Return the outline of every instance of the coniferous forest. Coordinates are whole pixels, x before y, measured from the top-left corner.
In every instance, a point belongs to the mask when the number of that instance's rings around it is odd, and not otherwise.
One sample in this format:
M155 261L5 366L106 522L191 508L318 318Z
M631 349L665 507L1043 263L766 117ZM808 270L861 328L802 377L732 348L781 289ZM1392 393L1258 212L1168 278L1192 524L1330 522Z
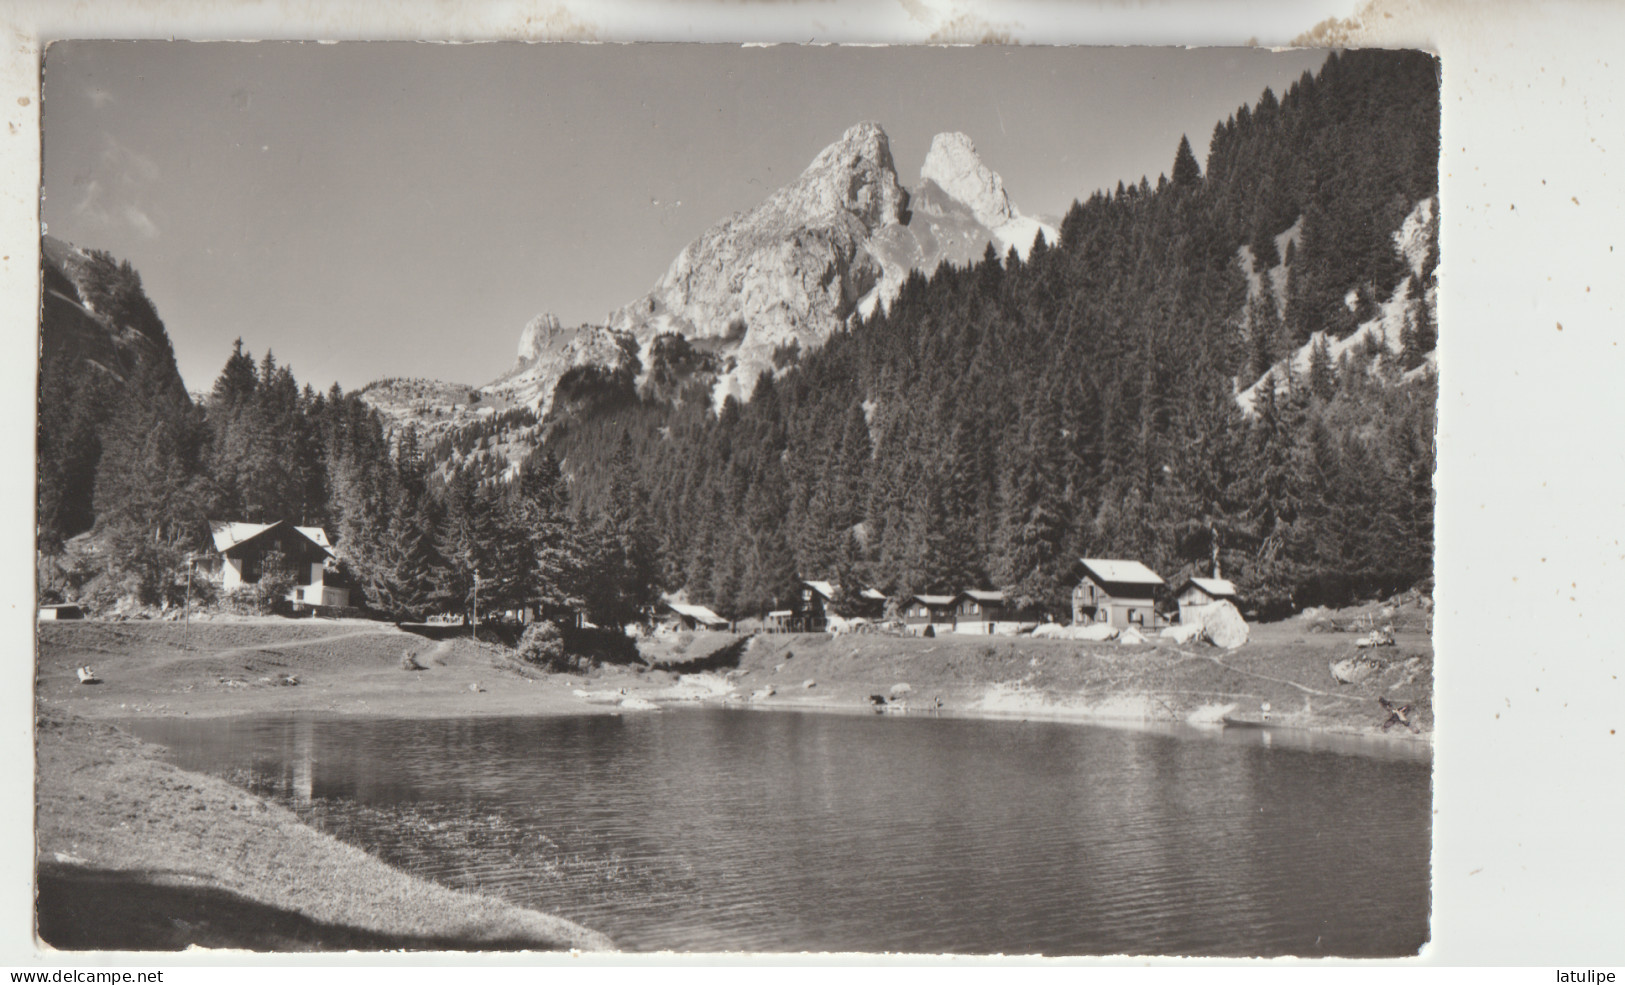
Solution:
M1138 558L1164 576L1222 574L1261 615L1429 584L1432 570L1435 377L1417 370L1434 347L1435 243L1417 267L1396 249L1395 232L1438 189L1438 62L1425 54L1371 51L1335 54L1279 97L1269 91L1214 127L1203 165L1188 140L1171 149L1169 172L1096 192L1066 213L1057 242L911 277L897 298L759 382L750 401L712 407L709 375L678 338L660 347L642 389L635 374L579 371L562 381L539 446L511 482L441 463L458 441L422 448L410 428L393 435L356 395L304 386L267 351L258 361L239 342L206 395L186 394L163 325L130 265L47 240L38 426L41 581L46 596L174 603L188 553L206 548L211 518L324 526L333 537L359 602L394 617L467 609L479 572L481 606L580 609L602 626L639 619L662 591L681 592L731 617L785 606L804 577L874 585L892 596L975 587L1007 588L1022 604L1069 612L1067 570L1078 556ZM1395 299L1406 300L1402 353L1362 344L1331 358L1328 342L1347 338ZM1321 332L1306 369L1259 389L1249 412L1236 396ZM1279 294L1263 273L1285 267Z
M1204 171L1182 140L1167 175L1118 186L1072 205L1056 244L1038 244L1023 262L1015 253L912 278L891 307L839 334L775 379L763 378L748 405L727 404L714 416L698 386L673 408L611 381L554 417L548 439L574 476L583 504L607 499L603 450L629 441L660 541L661 581L732 615L752 614L794 598L797 577L855 578L895 596L976 586L1011 588L1020 600L1065 613L1069 565L1079 556L1138 558L1165 576L1223 573L1265 615L1429 583L1432 565L1435 382L1427 373L1400 379L1434 348L1429 304L1415 303L1398 358L1364 345L1335 363L1320 357L1278 393L1264 386L1252 416L1242 412L1235 394L1319 331L1339 340L1376 315L1378 303L1404 288L1419 300L1433 289L1436 244L1416 277L1393 242L1408 212L1437 191L1439 114L1436 61L1416 53L1358 52L1335 55L1278 99L1272 92L1214 127ZM1250 295L1237 247L1247 245L1259 271L1286 261L1285 305ZM1300 234L1279 257L1274 238L1299 223Z

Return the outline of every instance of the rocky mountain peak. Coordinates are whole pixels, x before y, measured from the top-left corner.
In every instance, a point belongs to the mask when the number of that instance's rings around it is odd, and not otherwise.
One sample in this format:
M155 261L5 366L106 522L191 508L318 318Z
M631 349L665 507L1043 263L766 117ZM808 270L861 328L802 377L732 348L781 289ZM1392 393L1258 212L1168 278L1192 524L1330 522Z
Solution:
M971 139L962 132L936 134L920 172L921 181L932 181L955 199L971 208L978 221L989 227L1002 226L1019 216L1008 200L1001 177L982 162Z
M518 362L522 364L534 362L542 352L550 348L550 344L563 330L557 317L550 313L544 313L537 316L524 326L520 338L518 348Z
M908 192L899 185L887 134L877 122L865 121L852 126L836 141L820 152L795 182L773 195L763 207L770 210L787 212L799 219L825 218L835 213L845 213L855 216L869 229L902 220L907 207Z

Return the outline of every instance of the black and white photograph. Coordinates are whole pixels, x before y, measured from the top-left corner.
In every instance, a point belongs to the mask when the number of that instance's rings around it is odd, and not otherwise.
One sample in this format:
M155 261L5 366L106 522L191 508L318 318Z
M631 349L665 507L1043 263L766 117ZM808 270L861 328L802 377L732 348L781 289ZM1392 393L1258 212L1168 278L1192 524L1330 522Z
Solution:
M43 54L35 533L35 934L58 952L233 950L1408 958L1433 931L1435 475L1439 377L1441 57L1421 49L116 41L69 40Z

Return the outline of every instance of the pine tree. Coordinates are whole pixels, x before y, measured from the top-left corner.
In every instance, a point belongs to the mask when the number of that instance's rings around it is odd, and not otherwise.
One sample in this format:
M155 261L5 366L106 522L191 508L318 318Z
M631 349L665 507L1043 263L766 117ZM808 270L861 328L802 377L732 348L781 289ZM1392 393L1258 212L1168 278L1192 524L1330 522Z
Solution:
M569 493L557 459L545 448L530 455L521 468L515 490L517 524L526 539L532 559L527 603L536 606L544 617L562 619L580 610L585 603L588 562L569 511Z
M657 599L653 539L647 527L646 502L635 465L630 434L624 430L611 465L606 503L592 526L589 549L594 556L593 575L585 592L588 618L597 625L616 628L646 619Z
M201 428L189 400L173 391L168 374L153 361L141 361L136 377L130 380L104 434L102 454L97 465L94 502L97 527L111 546L112 569L128 576L128 586L146 603L172 602L185 551L202 545L207 529L208 484L199 467Z
M1330 401L1337 390L1337 378L1331 361L1328 344L1323 336L1317 338L1311 348L1306 384L1311 395L1323 401Z
M1172 171L1172 184L1179 189L1187 189L1199 186L1202 180L1201 169L1195 158L1187 136L1182 135L1177 151Z
M446 484L444 511L436 534L435 547L439 562L434 572L433 602L443 609L473 619L477 585L490 575L491 559L487 551L495 534L490 513L484 508L473 471L457 469Z

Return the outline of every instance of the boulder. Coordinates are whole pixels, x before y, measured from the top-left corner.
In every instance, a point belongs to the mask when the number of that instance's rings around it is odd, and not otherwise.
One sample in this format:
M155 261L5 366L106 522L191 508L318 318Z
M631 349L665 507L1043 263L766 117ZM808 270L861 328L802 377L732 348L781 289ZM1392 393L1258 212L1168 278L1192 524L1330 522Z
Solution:
M1219 600L1205 607L1202 619L1203 635L1216 645L1226 649L1234 649L1246 643L1250 635L1250 629L1244 618L1232 603L1227 600Z
M1199 622L1190 623L1167 627L1161 632L1160 636L1181 645L1186 644L1201 637L1203 632L1203 625Z
M904 683L899 683L893 685L890 689L890 693L895 696L911 693L912 689L911 685Z
M1344 684L1357 684L1366 680L1383 668L1383 662L1362 656L1352 656L1329 664L1330 675L1338 682Z
M1044 623L1033 629L1031 634L1032 638L1055 639L1063 639L1069 636L1067 628L1057 623Z
M1122 632L1118 637L1119 644L1126 645L1135 645L1147 643L1147 639L1137 628L1131 627Z
M1107 641L1117 637L1119 630L1107 623L1095 623L1082 626L1073 626L1068 635L1069 639L1084 641Z

